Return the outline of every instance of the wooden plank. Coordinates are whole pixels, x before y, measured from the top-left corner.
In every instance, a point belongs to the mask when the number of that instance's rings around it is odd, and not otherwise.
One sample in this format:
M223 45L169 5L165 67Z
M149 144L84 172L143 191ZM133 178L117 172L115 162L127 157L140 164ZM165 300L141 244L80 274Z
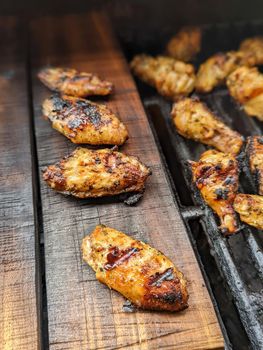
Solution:
M1 152L0 165L0 183L1 189L0 200L1 204L0 209L0 348L6 350L12 349L21 350L38 349L37 305L35 284L36 280L35 247L34 220L32 188L29 116L27 94L25 55L26 47L20 23L14 18L1 18L0 23L1 36L0 41L0 84L1 88L0 101L0 148Z
M130 137L128 141L122 148L124 152L135 155L152 168L153 174L149 180L143 200L135 207L128 207L121 203L115 203L95 205L88 202L65 197L52 191L41 181L45 246L50 349L54 350L67 349L189 349L223 349L223 339L212 304L191 246L183 223L174 200L145 114L127 65L114 38L108 20L102 15L95 12L88 15L48 18L44 18L32 23L31 30L33 73L33 89L37 144L40 169L56 161L76 147L68 140L51 128L49 124L41 117L41 103L50 93L36 78L37 70L47 64L69 66L85 71L93 71L114 82L116 89L115 94L106 101L107 105L121 116L128 128ZM122 307L124 300L122 296L97 282L93 272L82 260L80 246L82 240L98 223L103 223L146 241L169 256L184 273L189 282L190 306L186 311L176 314L149 312L124 313Z

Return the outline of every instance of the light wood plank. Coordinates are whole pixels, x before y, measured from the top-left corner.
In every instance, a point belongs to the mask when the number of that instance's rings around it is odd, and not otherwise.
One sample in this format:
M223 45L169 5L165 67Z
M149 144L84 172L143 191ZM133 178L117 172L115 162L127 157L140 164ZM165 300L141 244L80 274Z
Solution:
M35 242L32 185L29 116L27 94L25 55L26 46L21 23L14 18L1 18L0 23L1 36L0 41L0 85L1 89L0 100L0 148L1 152L0 163L0 185L1 189L0 200L0 325L0 349L7 350L38 350L37 302L36 297L36 285Z

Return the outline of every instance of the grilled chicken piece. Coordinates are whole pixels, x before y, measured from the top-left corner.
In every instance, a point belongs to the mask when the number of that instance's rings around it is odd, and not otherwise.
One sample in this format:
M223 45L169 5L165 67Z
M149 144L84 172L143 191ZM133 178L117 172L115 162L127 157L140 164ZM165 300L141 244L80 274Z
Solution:
M247 53L236 51L232 51L230 52L222 53L218 53L207 59L200 67L197 73L195 87L197 91L203 93L207 93L213 90L217 86L223 84L228 75L232 72L238 67L242 65L251 66L255 65L255 60L253 56Z
M170 40L167 45L167 51L169 55L176 59L186 62L188 62L192 60L200 50L201 46L201 35L202 35L200 27L184 27L173 37Z
M44 101L43 106L43 115L51 121L53 128L60 132L73 142L79 144L85 143L95 145L107 144L114 145L122 145L128 138L128 133L126 128L123 123L119 120L115 114L104 105L95 103L81 98L73 97L64 95L60 97L59 95L54 95Z
M159 251L144 243L134 239L121 232L103 225L96 227L90 236L85 237L82 244L83 258L92 268L96 273L96 278L110 288L116 290L129 300L136 306L144 309L174 311L179 311L188 307L188 295L186 287L186 282L183 275L174 265L170 260Z
M110 196L122 193L133 192L141 193L144 189L144 185L147 178L150 174L150 169L141 163L137 157L129 156L123 154L112 149L91 150L84 148L77 148L68 156L64 158L59 162L54 165L49 165L42 176L51 188L64 194L70 194L76 197L83 198Z
M96 75L91 73L79 72L75 69L65 68L54 67L50 68L45 68L41 70L38 74L39 78L43 84L53 91L59 92L68 95L79 97L85 97L91 95L109 95L113 90L113 85L112 83L102 79Z
M223 152L235 155L239 153L243 143L243 139L241 135L227 126L222 122L209 110L207 106L195 98L186 98L174 104L171 113L174 123L179 134L185 137L214 147Z
M254 37L243 40L239 48L239 50L248 54L253 55L253 56L255 59L255 64L258 65L262 65L263 63L263 37L257 36L259 37Z
M204 200L216 213L219 217L221 222L220 228L225 236L232 235L238 231L238 222L233 206L234 199L238 188L238 180L239 172L237 160L233 156L214 150L208 150L202 154L200 160L197 162L190 162L193 175L193 180L200 192Z
M227 79L227 85L230 93L232 97L238 101L243 107L245 111L248 115L257 117L259 120L263 121L263 74L260 73L256 67L252 68L246 67L240 67L233 72Z
M249 164L251 172L255 176L256 184L258 188L258 193L263 196L263 136L252 136L248 138L246 150L247 156L249 160Z
M263 230L263 197L258 195L242 194L237 194L235 198L234 205L234 209L239 213L240 217L241 220L246 223L259 229Z
M175 100L183 96L186 96L191 93L194 88L195 80L194 66L178 61L171 57L161 56L154 57L146 55L136 55L131 62L131 68L136 75L145 82L154 87L155 87L160 94L170 99Z

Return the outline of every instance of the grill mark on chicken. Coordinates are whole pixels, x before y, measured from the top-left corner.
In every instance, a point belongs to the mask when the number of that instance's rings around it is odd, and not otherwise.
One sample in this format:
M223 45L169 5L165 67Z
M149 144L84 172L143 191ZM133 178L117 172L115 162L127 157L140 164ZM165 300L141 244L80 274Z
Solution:
M135 247L131 247L123 250L121 250L117 247L114 247L110 248L110 251L107 256L107 262L104 266L105 270L110 270L122 264L139 251L139 249Z
M85 143L96 145L111 144L121 145L128 139L128 133L126 128L124 125L113 112L104 105L96 103L83 99L64 95L60 96L56 94L45 100L43 104L43 115L51 121L53 128L60 132L73 142L78 144Z
M182 273L175 267L171 261L160 252L146 244L140 241L133 239L127 235L114 229L100 225L95 228L91 235L84 238L82 246L83 258L93 269L96 273L97 279L111 288L116 290L122 294L134 305L139 308L155 310L178 311L182 310L188 307L187 301L188 297L186 286L186 282ZM107 266L110 259L110 267Z
M210 150L203 153L198 162L189 161L192 168L193 180L200 192L205 202L216 212L220 219L221 223L220 227L223 234L226 236L236 233L239 229L237 218L233 206L234 199L238 188L238 177L239 173L238 164L235 158L231 156L215 150Z

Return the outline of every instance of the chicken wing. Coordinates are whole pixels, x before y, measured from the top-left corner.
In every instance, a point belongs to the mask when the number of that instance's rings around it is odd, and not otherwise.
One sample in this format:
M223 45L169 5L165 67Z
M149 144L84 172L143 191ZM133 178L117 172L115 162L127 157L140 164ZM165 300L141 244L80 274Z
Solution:
M247 156L249 160L249 163L250 169L252 173L255 177L255 181L258 188L258 193L263 196L263 136L252 136L248 138L246 150Z
M112 83L102 79L98 76L94 74L90 73L80 72L74 69L66 68L53 67L51 68L45 68L41 70L38 74L39 79L41 80L43 84L53 91L59 92L68 95L79 97L85 97L91 95L101 95L103 96L112 93L113 89L113 85Z
M94 231L89 236L85 237L82 244L83 258L92 268L96 273L96 279L122 294L136 306L144 309L174 311L179 311L188 307L188 295L186 287L186 282L183 275L174 265L170 260L159 251L140 241L133 239L125 234L114 229L101 225L96 227Z
M186 98L174 104L171 113L173 121L179 134L187 138L212 146L225 153L230 153L235 155L239 153L243 143L243 139L241 135L227 126L216 117L207 107L207 106L195 98Z
M182 61L187 62L191 61L200 50L201 46L201 35L202 35L200 27L184 27L173 37L170 40L167 45L167 53L174 58Z
M141 163L137 157L129 156L123 154L112 149L91 150L84 148L77 148L68 156L64 158L59 162L54 165L49 165L43 174L43 178L51 188L64 194L70 194L75 197L84 198L108 196L116 195L121 193L134 192L143 192L145 182L150 174L150 169Z
M43 106L43 115L52 122L52 127L63 134L73 142L79 144L85 143L95 145L109 144L112 145L122 145L128 138L128 133L126 128L123 123L119 120L115 114L104 105L95 103L81 98L66 96L54 95L44 101Z
M246 67L245 66L237 69L228 77L227 81L227 85L230 93L232 97L238 101L242 106L245 111L248 115L257 117L259 120L263 121L263 74L260 73L256 67L252 68Z
M248 54L253 55L253 56L255 59L255 65L262 65L263 63L263 37L259 36L258 37L254 37L243 40L239 48L239 50Z
M252 54L236 51L229 52L223 53L218 53L207 59L200 67L197 73L195 87L198 92L205 93L212 91L215 87L224 83L228 75L232 72L238 67L242 65L246 65L251 66L255 65L255 60Z
M200 192L204 200L214 211L219 216L221 223L220 228L225 236L231 235L237 232L239 228L237 218L233 206L234 199L238 188L238 180L239 172L237 160L233 156L222 153L215 150L208 150L202 154L200 160L197 162L190 162L193 175L193 180Z
M146 55L136 55L131 62L131 68L136 75L145 82L154 87L155 87L160 94L170 99L175 100L183 96L186 96L191 93L194 88L195 78L194 67L191 65L174 59L170 57L162 56L154 57Z
M239 213L240 217L241 220L246 223L259 229L263 230L263 197L258 195L242 194L237 194L235 198L234 205L234 209Z

